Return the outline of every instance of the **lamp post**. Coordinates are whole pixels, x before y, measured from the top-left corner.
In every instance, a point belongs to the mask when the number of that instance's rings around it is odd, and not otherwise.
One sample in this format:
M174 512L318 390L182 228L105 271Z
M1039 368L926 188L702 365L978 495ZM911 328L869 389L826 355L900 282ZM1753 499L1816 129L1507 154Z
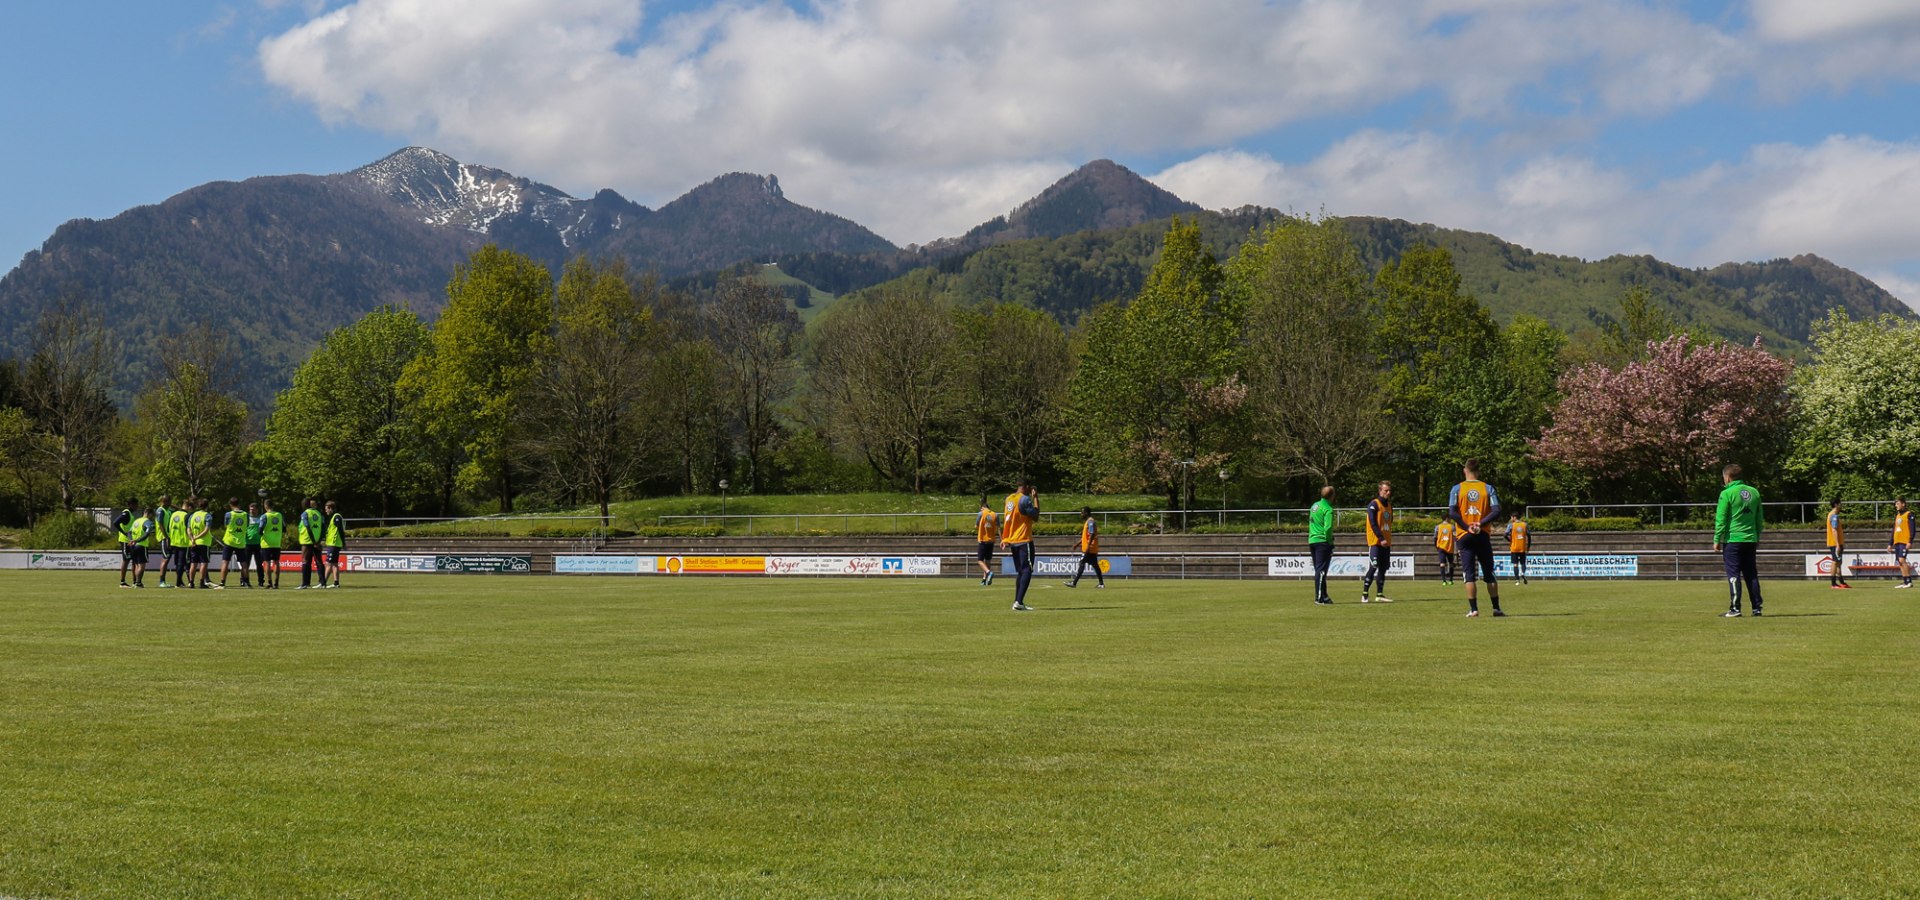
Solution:
M729 487L729 482L724 479L720 479L717 485L720 491L722 504L722 527L724 528L725 524L727 492Z
M1196 461L1192 459L1181 459L1174 462L1182 468L1182 475L1179 502L1181 514L1181 531L1185 533L1188 529L1187 515L1188 511L1192 470Z
M1220 526L1224 529L1224 517L1227 507L1228 482L1230 475L1229 469L1223 468L1218 471L1218 476L1222 486L1222 491L1220 521Z

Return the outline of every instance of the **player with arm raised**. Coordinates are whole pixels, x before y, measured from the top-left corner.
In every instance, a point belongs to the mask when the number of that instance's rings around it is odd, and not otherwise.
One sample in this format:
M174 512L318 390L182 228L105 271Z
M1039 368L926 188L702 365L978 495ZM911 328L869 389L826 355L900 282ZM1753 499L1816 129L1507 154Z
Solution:
M1478 617L1476 574L1486 583L1494 617L1504 617L1498 598L1498 584L1489 529L1499 522L1503 511L1493 487L1480 479L1477 460L1469 459L1463 464L1463 480L1450 490L1447 516L1460 534L1457 540L1469 605L1468 617Z
M1011 609L1024 612L1031 608L1023 602L1033 577L1035 564L1033 553L1033 530L1039 514L1036 492L1031 482L1023 481L1018 490L1005 498L1000 543L1011 554L1016 572L1015 598Z
M1845 578L1845 548L1844 527L1842 519L1841 501L1836 498L1830 501L1830 508L1826 518L1826 544L1830 557L1830 589L1851 589Z

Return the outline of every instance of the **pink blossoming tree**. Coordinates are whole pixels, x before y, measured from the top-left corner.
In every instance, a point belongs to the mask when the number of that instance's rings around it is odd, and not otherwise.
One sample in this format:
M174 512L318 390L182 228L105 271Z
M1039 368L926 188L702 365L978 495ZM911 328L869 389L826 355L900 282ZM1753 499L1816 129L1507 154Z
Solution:
M1539 458L1561 463L1597 481L1635 489L1632 493L1683 496L1714 484L1720 465L1739 457L1743 443L1775 432L1787 422L1791 410L1787 387L1793 364L1764 351L1757 340L1750 347L1726 343L1702 344L1683 334L1648 344L1649 357L1611 369L1596 362L1565 373L1558 384L1563 397L1553 412L1552 423L1532 445Z

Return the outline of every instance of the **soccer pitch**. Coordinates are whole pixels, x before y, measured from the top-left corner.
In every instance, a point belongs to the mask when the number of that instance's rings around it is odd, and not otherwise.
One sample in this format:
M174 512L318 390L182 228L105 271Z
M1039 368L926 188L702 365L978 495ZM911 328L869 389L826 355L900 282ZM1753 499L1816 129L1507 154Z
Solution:
M1393 605L1358 605L1356 582L1340 583L1335 607L1313 607L1306 582L1115 582L1102 591L1036 584L1033 613L1011 613L1006 579L985 590L972 581L356 576L335 592L119 591L109 574L5 573L0 589L0 896L1182 896L1897 895L1920 886L1920 784L1912 747L1920 727L1920 592L1769 582L1768 618L1725 620L1720 583L1594 582L1506 586L1507 619L1465 619L1461 589L1398 582Z

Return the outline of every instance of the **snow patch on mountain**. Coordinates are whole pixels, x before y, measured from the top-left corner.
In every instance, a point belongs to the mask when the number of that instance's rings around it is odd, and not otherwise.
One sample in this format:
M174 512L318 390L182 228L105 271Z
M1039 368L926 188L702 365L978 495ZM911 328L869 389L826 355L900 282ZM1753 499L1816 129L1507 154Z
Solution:
M487 235L501 219L524 214L555 229L564 245L570 247L572 234L592 215L587 201L572 197L559 189L489 167L462 163L449 156L428 148L411 146L352 172L348 175L417 213L426 224L460 228Z

